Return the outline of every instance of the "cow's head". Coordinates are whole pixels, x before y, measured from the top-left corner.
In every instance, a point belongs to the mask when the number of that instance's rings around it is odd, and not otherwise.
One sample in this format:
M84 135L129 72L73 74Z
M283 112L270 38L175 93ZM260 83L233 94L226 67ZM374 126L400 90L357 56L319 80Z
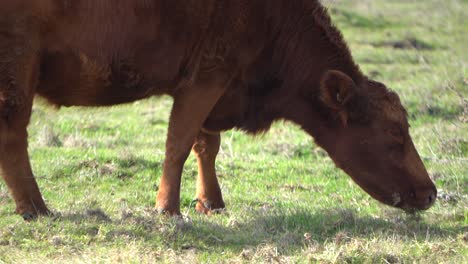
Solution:
M359 185L374 198L384 203L407 210L426 210L435 202L437 191L426 170L413 144L409 131L406 113L397 95L386 88L383 84L369 80L357 84L344 73L337 71L328 71L322 76L320 86L320 97L324 107L333 124L327 128L328 132L319 143L327 150L335 163L353 178L355 182Z

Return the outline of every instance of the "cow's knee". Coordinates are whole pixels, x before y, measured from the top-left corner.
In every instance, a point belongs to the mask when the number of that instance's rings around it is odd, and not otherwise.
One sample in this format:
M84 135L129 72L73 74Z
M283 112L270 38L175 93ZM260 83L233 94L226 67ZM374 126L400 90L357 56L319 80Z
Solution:
M192 148L193 151L196 156L203 159L215 159L219 151L220 142L220 138L219 133L207 134L209 133L204 132L200 132L195 141Z
M23 130L28 124L32 109L32 96L20 95L16 92L2 93L0 91L0 126L5 130L7 129L17 131L17 132Z

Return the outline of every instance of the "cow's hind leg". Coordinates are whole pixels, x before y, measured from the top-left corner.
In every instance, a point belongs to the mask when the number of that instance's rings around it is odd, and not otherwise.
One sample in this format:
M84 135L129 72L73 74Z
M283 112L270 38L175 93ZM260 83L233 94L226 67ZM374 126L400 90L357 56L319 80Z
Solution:
M21 215L26 220L31 219L40 214L48 214L49 212L43 200L37 184L34 177L30 166L27 148L27 135L25 122L28 110L24 109L13 116L17 120L11 121L8 126L3 119L0 125L0 163L1 173L9 188L16 204L16 212Z
M206 132L202 130L196 139L192 149L197 158L198 168L197 190L196 199L197 199L196 210L201 213L209 214L225 207L218 181L217 179L215 167L215 160L219 150L220 144L220 134L216 133Z
M35 86L38 84L39 57L37 49L39 41L33 34L27 34L26 30L32 29L27 27L22 28L21 25L12 25L5 28L11 28L13 32L9 34L0 34L0 172L11 192L16 204L16 212L28 220L40 214L48 214L49 212L43 200L37 184L32 173L27 150L27 127L31 113ZM4 24L0 24L3 28Z

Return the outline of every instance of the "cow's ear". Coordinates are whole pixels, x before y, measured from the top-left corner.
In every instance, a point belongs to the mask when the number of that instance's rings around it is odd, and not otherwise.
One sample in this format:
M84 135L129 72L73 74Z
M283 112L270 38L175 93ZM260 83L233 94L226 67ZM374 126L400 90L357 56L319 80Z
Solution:
M356 91L356 85L352 79L349 76L342 72L334 70L326 71L321 80L320 87L320 96L325 105L338 114L344 126L348 125L347 124L349 114L346 108L346 103L355 95Z

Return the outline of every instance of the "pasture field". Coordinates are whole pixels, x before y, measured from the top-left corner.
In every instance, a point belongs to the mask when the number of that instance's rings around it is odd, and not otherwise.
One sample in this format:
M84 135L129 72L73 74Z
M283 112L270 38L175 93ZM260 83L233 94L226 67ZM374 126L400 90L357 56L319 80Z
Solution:
M409 113L413 139L439 191L439 198L435 206L426 212L414 215L380 204L365 193L346 175L337 169L323 151L316 147L311 138L291 123L277 123L266 135L251 137L237 130L223 133L221 150L216 164L227 208L225 213L208 217L195 213L192 203L195 194L196 164L193 156L189 157L183 173L181 200L183 218L169 218L157 215L153 209L161 171L171 99L165 96L109 108L62 108L59 112L37 99L30 127L30 151L34 171L47 203L56 215L28 223L13 213L14 204L3 181L0 185L0 263L153 263L450 263L468 263L468 0L344 0L327 2L335 22L342 31L363 71L397 91Z

